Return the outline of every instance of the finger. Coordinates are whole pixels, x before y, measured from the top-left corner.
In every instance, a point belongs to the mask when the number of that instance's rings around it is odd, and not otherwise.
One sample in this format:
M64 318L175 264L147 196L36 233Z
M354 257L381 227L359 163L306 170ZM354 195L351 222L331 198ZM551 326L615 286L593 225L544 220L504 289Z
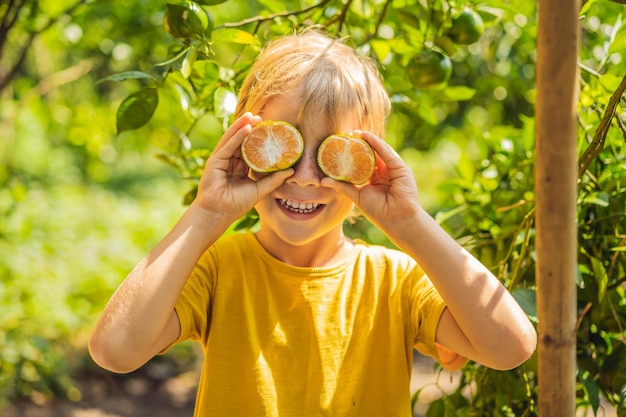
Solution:
M241 143L250 133L253 127L249 124L245 124L229 136L225 134L216 147L213 152L213 154L222 158L230 158L240 152Z
M249 112L245 112L242 116L235 120L222 136L222 137L216 146L214 152L220 149L228 143L232 141L233 138L237 137L239 139L239 144L248 135L251 128L253 126L261 120L260 116L255 116ZM243 136L239 135L242 129L244 130L245 134Z
M333 189L345 195L349 198L356 203L358 199L359 188L352 184L347 182L339 181L333 179L329 177L323 177L320 182L321 186Z
M402 159L394 148L389 144L382 139L370 132L362 131L360 133L360 137L368 142L374 151L379 155L382 160L386 165L402 163Z
M264 176L256 181L258 196L259 199L270 193L284 183L286 179L290 177L294 174L295 170L293 168L289 168L289 169L278 171Z

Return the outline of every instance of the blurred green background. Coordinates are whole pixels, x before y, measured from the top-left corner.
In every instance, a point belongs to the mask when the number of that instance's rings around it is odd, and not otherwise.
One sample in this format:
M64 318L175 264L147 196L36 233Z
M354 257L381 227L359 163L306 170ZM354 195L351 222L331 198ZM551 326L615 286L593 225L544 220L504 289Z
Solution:
M167 2L140 0L117 3L81 0L18 0L0 3L0 333L0 408L16 401L61 398L78 401L85 395L79 381L87 375L102 375L86 354L86 339L100 311L126 274L174 224L193 191L199 168L231 116L227 105L263 41L311 24L324 25L331 33L347 36L359 52L378 61L394 106L386 137L415 171L423 205L457 238L496 272L534 320L534 80L536 40L536 3L487 0L479 3L431 0L230 1L215 5L201 4L213 25L185 39L175 39L162 26ZM607 0L589 1L581 9L579 140L581 163L579 205L579 406L597 413L601 398L622 412L626 406L626 332L626 258L626 187L624 87L626 35L623 25L624 5ZM536 411L536 357L524 366L508 373L496 373L468 364L455 392L433 404L433 414L449 405L474 415L533 415ZM438 86L417 85L413 58L425 50L435 50L450 58L451 77ZM467 45L455 39L450 29L465 6L479 14L484 33ZM155 109L143 103L121 115L117 111L127 97L148 88L157 88L159 100ZM174 375L192 368L196 353L185 345L163 362ZM363 220L347 226L348 233L376 243L389 244L384 235ZM118 129L120 116L139 128ZM476 388L469 397L461 391L471 384ZM151 110L149 120L138 120L144 110Z

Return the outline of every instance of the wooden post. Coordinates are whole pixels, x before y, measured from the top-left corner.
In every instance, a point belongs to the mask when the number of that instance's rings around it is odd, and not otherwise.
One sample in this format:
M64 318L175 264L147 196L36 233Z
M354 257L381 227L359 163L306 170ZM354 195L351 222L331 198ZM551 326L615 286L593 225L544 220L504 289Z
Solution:
M576 212L577 178L576 148L577 135L576 113L579 89L578 76L579 31L578 16L581 0L538 0L538 11L536 126L536 228L537 265L538 351L538 413L540 417L573 417L575 412L576 354L576 284L577 248Z

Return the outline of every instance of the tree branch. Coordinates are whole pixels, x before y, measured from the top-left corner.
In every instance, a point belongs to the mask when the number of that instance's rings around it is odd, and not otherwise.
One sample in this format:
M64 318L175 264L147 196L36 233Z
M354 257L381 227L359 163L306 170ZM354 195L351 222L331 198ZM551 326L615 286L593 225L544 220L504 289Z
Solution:
M89 0L77 0L77 2L70 6L56 17L49 19L41 29L30 32L28 38L22 46L16 62L12 66L8 73L0 78L0 93L4 90L12 80L20 71L25 61L26 55L36 36L37 36L44 32L58 22L60 16L66 15L70 15L80 6ZM12 22L8 28L14 27ZM25 4L26 0L24 0Z
M8 37L7 35L9 31L14 25L19 15L20 11L25 4L27 0L22 0L18 5L14 5L15 0L9 0L6 11L5 15L2 17L2 21L0 23L0 56L1 58L4 50L5 43L7 42Z

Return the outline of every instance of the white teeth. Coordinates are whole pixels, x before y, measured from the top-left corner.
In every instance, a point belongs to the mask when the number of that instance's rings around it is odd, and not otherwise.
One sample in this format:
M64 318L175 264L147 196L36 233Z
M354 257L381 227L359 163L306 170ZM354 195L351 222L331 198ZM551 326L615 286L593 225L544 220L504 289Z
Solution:
M285 207L293 211L300 213L309 213L314 211L321 205L318 203L300 203L295 201L284 199L280 199L281 204Z

